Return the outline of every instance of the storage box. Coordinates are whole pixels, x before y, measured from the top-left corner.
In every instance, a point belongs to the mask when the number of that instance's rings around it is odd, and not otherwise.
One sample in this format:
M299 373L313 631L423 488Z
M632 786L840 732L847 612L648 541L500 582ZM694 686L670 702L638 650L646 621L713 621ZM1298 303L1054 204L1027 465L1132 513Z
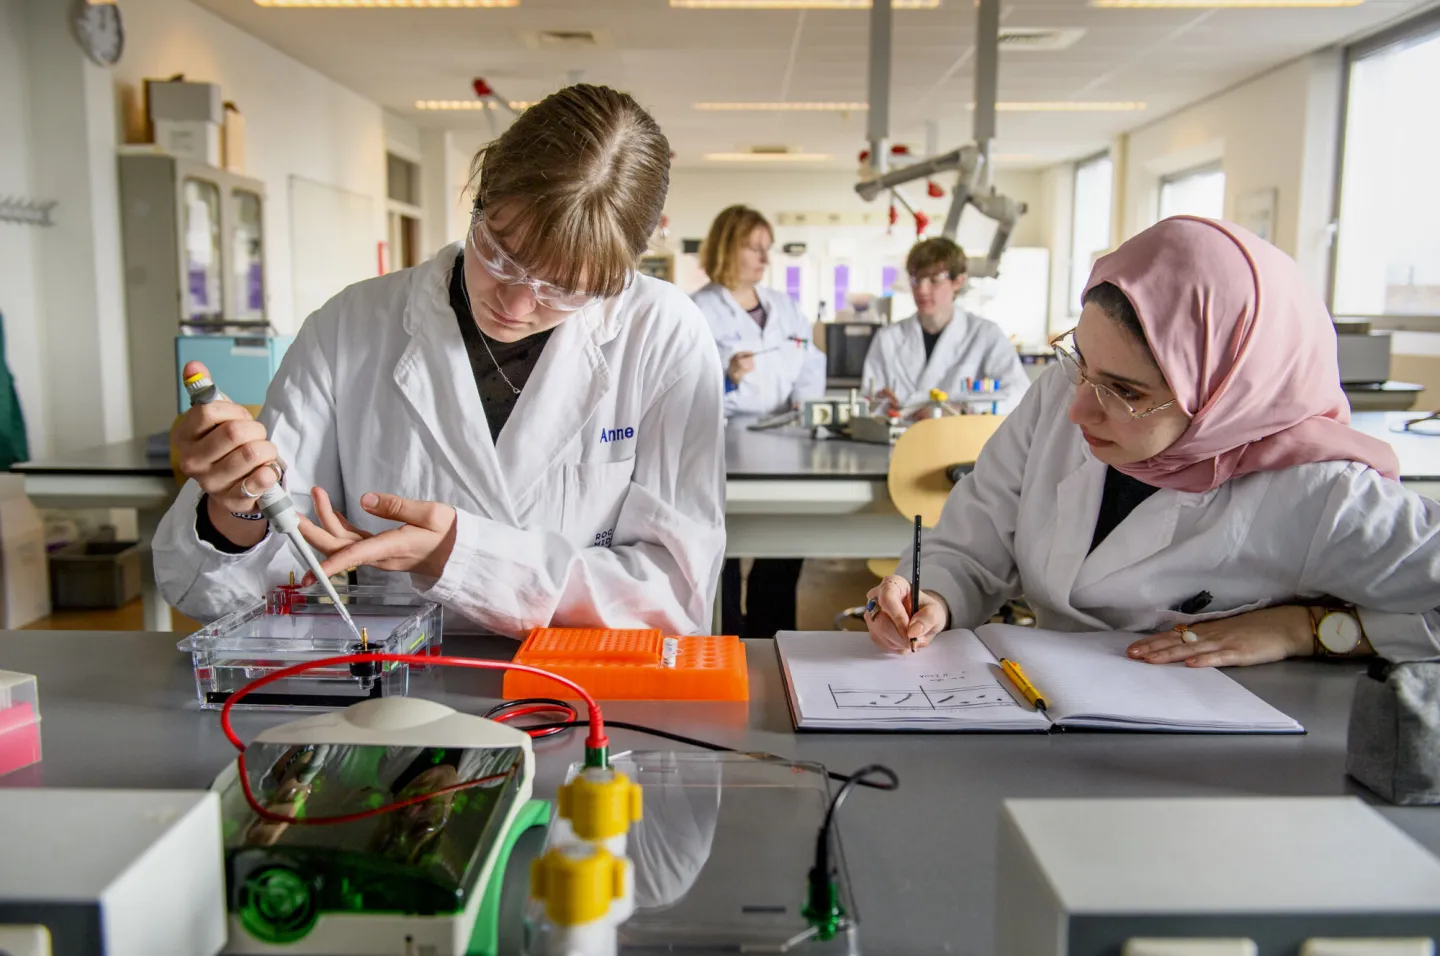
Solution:
M1258 956L1294 956L1316 937L1412 939L1440 936L1440 861L1379 813L1352 797L1308 798L1009 799L1001 805L995 918L998 956L1116 956L1132 938L1250 940Z
M214 84L189 82L182 80L146 80L147 113L152 129L154 142L164 151L173 156L217 167L222 165L221 134L225 116L219 85Z
M41 758L39 726L40 722L37 680L33 675L0 670L0 776L39 762Z
M244 117L234 103L226 102L224 106L225 116L222 134L222 154L224 169L234 173L243 174L245 162L245 128Z
M222 163L221 140L222 124L205 121L167 120L158 119L154 121L154 141L164 152L177 158L201 163L218 168Z
M111 609L123 606L140 595L142 568L139 542L93 540L73 543L49 555L52 604L55 609Z
M15 787L0 790L0 923L47 927L54 956L209 956L220 952L226 942L226 904L219 795L206 791L55 789Z
M220 124L224 122L224 109L219 85L211 83L190 82L182 79L170 80L152 80L145 82L148 116L152 122L163 120L198 121Z
M24 476L12 474L0 474L0 591L3 595L3 605L0 609L0 625L5 629L17 629L49 614L51 609L48 568L44 524L39 512L24 493Z

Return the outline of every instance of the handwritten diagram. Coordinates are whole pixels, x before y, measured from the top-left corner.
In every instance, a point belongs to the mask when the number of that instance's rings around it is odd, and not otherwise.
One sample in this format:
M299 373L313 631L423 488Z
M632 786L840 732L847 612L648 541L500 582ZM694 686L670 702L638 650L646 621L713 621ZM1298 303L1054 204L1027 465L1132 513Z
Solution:
M828 685L836 709L853 710L946 711L967 710L996 707L1017 707L1014 699L994 683L984 685L972 685L916 686L908 688L857 688Z

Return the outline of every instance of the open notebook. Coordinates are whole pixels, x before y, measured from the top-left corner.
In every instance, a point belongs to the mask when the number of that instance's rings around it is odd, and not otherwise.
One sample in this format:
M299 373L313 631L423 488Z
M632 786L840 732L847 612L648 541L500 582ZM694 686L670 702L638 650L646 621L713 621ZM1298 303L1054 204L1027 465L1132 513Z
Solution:
M979 731L1044 731L1053 727L1199 733L1304 733L1304 728L1217 669L1153 665L1128 659L1124 649L1137 638L1129 633L1061 633L989 623L975 630L946 631L915 655L880 651L863 632L781 632L776 639L795 726L800 729ZM1033 710L1000 671L999 658L1014 660L1046 699L1049 715Z

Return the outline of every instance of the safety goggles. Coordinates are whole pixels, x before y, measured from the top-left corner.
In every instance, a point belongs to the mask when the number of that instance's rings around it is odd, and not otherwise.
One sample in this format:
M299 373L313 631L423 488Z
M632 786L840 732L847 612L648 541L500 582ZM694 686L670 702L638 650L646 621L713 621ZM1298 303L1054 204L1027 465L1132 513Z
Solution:
M539 305L557 311L571 312L581 309L603 297L581 292L573 292L548 282L531 277L506 253L489 231L483 217L483 211L477 207L472 216L472 223L466 242L490 275L503 284L511 286L523 285L529 288Z
M1085 373L1083 364L1073 349L1073 329L1053 339L1051 345L1055 352L1058 362L1071 382L1076 386L1087 385L1092 388L1102 409L1108 417L1115 420L1142 419L1176 405L1175 399L1142 411L1138 410L1108 386L1091 381ZM1072 348L1067 348L1061 343L1067 340L1071 342Z

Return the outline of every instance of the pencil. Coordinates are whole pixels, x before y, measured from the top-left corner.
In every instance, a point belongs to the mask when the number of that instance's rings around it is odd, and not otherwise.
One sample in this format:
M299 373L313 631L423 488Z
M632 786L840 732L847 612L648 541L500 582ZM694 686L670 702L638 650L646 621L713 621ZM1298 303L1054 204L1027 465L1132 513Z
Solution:
M914 518L914 545L912 559L912 603L911 613L912 620L920 607L920 557L922 522L921 516L917 514ZM916 652L916 639L912 637L909 640L911 654Z

